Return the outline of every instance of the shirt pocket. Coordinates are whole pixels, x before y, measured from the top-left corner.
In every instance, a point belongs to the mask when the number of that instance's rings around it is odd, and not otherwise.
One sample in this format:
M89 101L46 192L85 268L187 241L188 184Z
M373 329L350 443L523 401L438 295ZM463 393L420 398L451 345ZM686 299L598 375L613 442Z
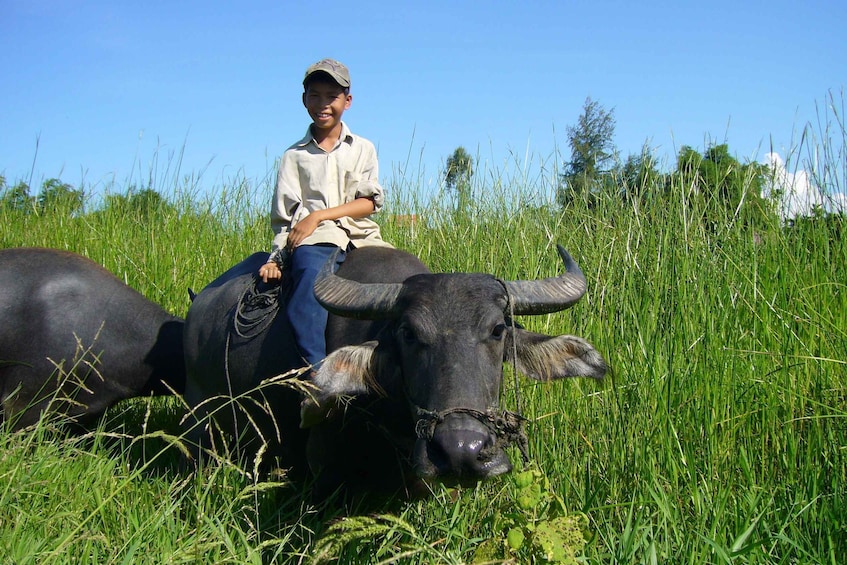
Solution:
M344 179L344 202L346 203L357 199L359 186L362 180L362 175L353 171L346 171Z

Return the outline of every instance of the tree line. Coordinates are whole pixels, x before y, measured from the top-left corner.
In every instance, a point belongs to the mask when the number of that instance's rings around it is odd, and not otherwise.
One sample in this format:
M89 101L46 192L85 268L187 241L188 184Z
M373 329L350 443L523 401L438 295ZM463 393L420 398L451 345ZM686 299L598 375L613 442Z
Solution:
M614 144L615 122L614 110L608 110L589 97L585 102L577 122L566 129L570 158L562 163L556 188L556 204L563 209L579 204L593 208L603 199L611 199L625 205L636 206L663 199L673 190L685 189L689 198L707 224L715 224L728 218L746 225L756 226L770 219L776 213L777 202L762 196L764 187L774 187L773 169L761 163L741 162L733 157L727 144L711 144L702 153L687 144L678 151L674 169L668 172L660 172L656 159L646 143L639 154L631 154L622 160ZM456 195L457 208L462 208L469 198L474 162L463 146L458 148L447 158L443 178L445 187ZM814 211L812 218L821 219L831 215L821 209Z
M675 171L661 173L649 148L645 145L639 155L629 155L623 162L619 159L613 143L615 120L613 110L606 110L599 103L588 98L576 125L567 128L568 143L571 149L571 159L564 164L564 171L560 174L556 200L564 207L580 199L591 205L602 195L611 195L633 204L652 198L661 197L674 186L683 186L706 201L735 214L743 214L752 209L767 210L769 205L760 196L771 169L759 163L742 163L732 156L727 144L712 144L702 154L687 144L682 147L677 155Z
M0 209L18 213L39 215L60 212L69 215L79 215L88 212L85 192L54 177L43 181L39 191L33 196L30 185L22 180L9 187L5 177L0 174ZM133 215L148 215L154 211L166 208L174 210L174 206L153 189L141 189L132 186L125 194L107 194L102 204L95 212L106 210Z

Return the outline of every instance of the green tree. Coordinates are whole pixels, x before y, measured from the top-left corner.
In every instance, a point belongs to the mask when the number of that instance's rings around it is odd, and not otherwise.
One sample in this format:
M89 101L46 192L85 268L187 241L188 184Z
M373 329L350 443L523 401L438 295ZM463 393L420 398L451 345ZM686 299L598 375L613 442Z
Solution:
M643 200L650 195L661 191L664 185L663 176L657 168L655 159L649 147L645 144L640 154L630 154L618 171L617 177L621 193L624 199L631 203Z
M71 185L60 181L59 179L53 178L43 181L42 188L37 199L37 210L41 213L66 213L70 215L79 212L83 209L84 201L84 194L82 190L77 190Z
M152 189L140 189L132 188L125 194L111 194L106 196L103 208L106 211L139 219L145 219L157 212L175 213L175 207L156 191Z
M28 213L34 210L34 200L29 193L29 187L27 183L20 181L11 187L7 187L5 178L3 176L0 185L0 208L14 211L22 213Z
M758 226L773 212L772 207L761 195L768 173L767 167L758 163L741 163L731 155L727 144L716 144L708 147L702 155L689 146L683 146L678 155L675 175L692 196L690 205L699 207L704 220L711 229L717 229L722 225L727 225L737 222L750 226Z
M688 184L693 188L697 186L699 169L703 158L702 155L690 146L685 145L681 148L677 158L676 175Z
M444 176L445 185L450 189L455 191L457 199L457 209L461 210L465 210L471 199L471 178L473 174L473 159L467 152L464 147L460 146L447 158Z
M602 188L615 183L610 174L615 155L615 149L613 141L615 128L614 110L607 110L597 102L588 97L584 103L583 110L575 126L568 126L567 130L568 144L571 150L571 160L565 163L564 170L559 179L558 199L561 205L565 206L580 198L586 198L591 202Z

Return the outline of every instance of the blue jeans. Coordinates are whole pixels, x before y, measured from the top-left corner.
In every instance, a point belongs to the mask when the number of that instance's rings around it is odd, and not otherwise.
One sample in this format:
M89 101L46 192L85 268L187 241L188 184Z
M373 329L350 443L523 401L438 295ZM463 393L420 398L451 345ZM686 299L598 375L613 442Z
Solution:
M325 245L302 245L295 248L291 256L290 269L292 284L292 291L286 307L286 312L293 329L295 339L301 355L307 364L311 364L316 370L327 354L325 337L328 313L320 304L315 297L313 288L316 277L329 258L339 248L330 244ZM346 252L342 250L337 257L335 269L345 260Z

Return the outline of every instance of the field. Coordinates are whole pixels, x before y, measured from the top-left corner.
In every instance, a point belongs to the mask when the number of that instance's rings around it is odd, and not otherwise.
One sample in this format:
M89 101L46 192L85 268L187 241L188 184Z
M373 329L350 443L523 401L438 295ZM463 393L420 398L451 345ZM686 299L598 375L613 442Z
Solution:
M562 243L580 264L590 283L586 296L571 311L519 320L530 329L550 334L570 333L587 338L604 355L612 371L602 383L574 380L542 384L508 378L503 403L527 416L532 462L523 472L458 491L433 484L429 500L345 508L336 501L314 506L305 491L287 487L285 477L259 477L226 462L192 474L180 468L177 448L181 407L178 399L130 401L111 411L98 430L84 437L66 437L47 422L23 435L0 430L0 563L299 563L337 559L344 563L544 562L545 556L567 563L571 552L586 563L840 563L847 557L847 243L844 220L785 225L777 219L752 230L729 214L719 221L699 222L702 203L693 187L678 183L659 196L629 206L612 197L562 211L539 198L541 180L486 177L478 182L472 206L456 212L449 201L416 199L417 180L400 178L385 180L391 204L377 216L387 240L418 255L435 271L486 271L508 279L554 276L559 266L554 243ZM236 182L209 199L178 183L155 187L172 205L129 213L107 209L82 215L0 213L0 246L44 246L72 250L90 257L175 314L184 316L189 306L187 288L198 290L245 255L267 248L271 239L264 206L272 187ZM547 555L542 533L565 544L560 553ZM396 215L413 213L418 222L399 221Z

